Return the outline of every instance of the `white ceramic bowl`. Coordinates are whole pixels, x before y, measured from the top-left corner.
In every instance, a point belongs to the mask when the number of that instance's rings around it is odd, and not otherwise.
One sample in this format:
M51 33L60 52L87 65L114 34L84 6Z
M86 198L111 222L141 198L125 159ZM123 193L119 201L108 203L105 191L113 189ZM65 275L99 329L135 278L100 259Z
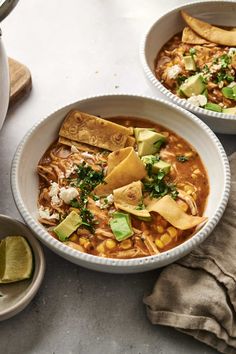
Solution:
M8 64L8 60L4 47L3 42L1 36L0 39L0 69L1 67L0 74L0 124L0 131L6 116L9 102L10 88L9 71Z
M130 95L103 95L84 99L69 105L55 112L35 125L24 138L17 149L12 165L11 176L12 190L16 204L21 214L28 225L37 235L39 239L51 249L63 257L77 264L91 269L108 272L121 273L141 272L164 266L180 258L188 253L205 239L215 227L221 217L227 203L230 187L230 172L227 157L221 144L212 131L200 120L192 114L173 104L164 101L146 97ZM205 226L190 239L181 245L171 250L156 256L129 260L119 260L99 257L79 252L70 248L53 238L37 220L38 213L37 211L38 179L36 171L37 163L47 148L58 136L59 128L65 116L72 109L76 109L104 117L123 115L128 116L144 117L169 128L190 142L198 151L207 169L210 182L210 195L205 213L209 218Z
M0 321L5 320L15 315L24 309L34 297L40 286L43 279L45 268L45 260L43 252L41 247L35 236L29 228L21 222L4 215L0 215L0 240L5 237L14 235L19 236L24 236L28 241L32 249L34 257L34 272L32 278L23 281L7 284L0 284Z
M201 20L221 26L236 26L236 2L230 1L199 1L195 3L187 4L174 9L165 14L156 21L147 32L142 41L140 51L142 65L152 87L164 94L168 99L182 107L194 113L199 117L217 133L236 134L236 115L218 113L212 111L197 107L189 103L185 99L181 99L172 93L162 85L160 81L156 78L154 68L154 62L157 54L165 43L172 37L179 32L186 26L180 14L180 10L185 10L192 15L197 17Z

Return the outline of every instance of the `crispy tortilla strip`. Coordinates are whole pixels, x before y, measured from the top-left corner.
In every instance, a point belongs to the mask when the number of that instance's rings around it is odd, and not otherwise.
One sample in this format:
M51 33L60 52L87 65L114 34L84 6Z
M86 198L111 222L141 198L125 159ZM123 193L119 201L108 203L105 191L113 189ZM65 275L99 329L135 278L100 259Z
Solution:
M109 195L115 189L121 187L130 183L136 181L140 180L146 176L146 172L145 167L143 163L139 158L132 147L126 147L126 148L116 151L110 154L108 158L108 173L104 180L105 184L100 184L94 189L94 193L99 196L104 195Z
M142 188L142 182L140 181L136 181L138 182L133 182L127 185L120 188L116 189L113 191L114 201L115 207L119 209L123 210L134 215L146 218L150 218L150 214L145 208L141 209L139 208L143 205Z
M127 139L131 132L130 129L109 121L89 114L77 111L69 112L64 121L59 132L59 136L75 141L106 149L111 151L115 151L125 147Z
M203 222L207 220L207 217L202 217L189 215L185 213L173 199L168 195L167 195L163 197L164 198L154 200L146 207L149 212L153 211L158 213L173 226L181 230L186 230L194 227Z
M230 31L226 30L210 25L210 24L195 18L183 11L181 11L181 14L183 18L190 28L198 34L198 35L211 42L223 45L232 46L236 46L236 34L234 31Z
M59 137L58 142L59 140L59 143L69 146L74 146L80 150L83 151L88 152L92 152L94 153L99 152L99 148L86 144L77 142L63 137Z
M126 147L130 146L134 146L134 145L136 141L134 137L130 136L128 136L127 139L125 146Z
M182 35L182 42L184 43L196 45L204 44L208 44L209 42L203 38L201 37L196 33L189 27L185 27L183 30Z

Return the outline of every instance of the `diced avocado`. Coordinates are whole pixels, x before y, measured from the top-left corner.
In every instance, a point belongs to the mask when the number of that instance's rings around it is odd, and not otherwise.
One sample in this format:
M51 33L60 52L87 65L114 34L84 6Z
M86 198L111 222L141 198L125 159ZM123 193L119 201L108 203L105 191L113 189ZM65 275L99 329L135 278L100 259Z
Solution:
M113 213L112 218L110 222L110 226L114 235L116 239L116 240L121 241L126 239L132 236L133 234L133 232L131 224L130 215L125 213L118 212L114 212L116 213Z
M153 128L134 128L134 132L135 138L137 142L140 141L139 138L139 133L145 131L155 131L155 129Z
M190 56L185 56L183 57L185 68L186 70L190 71L194 71L196 70L196 66L193 56L189 55Z
M205 85L203 81L203 77L199 74L195 74L197 75L192 76L185 80L183 84L179 88L182 93L187 97L191 97L193 95L198 95L202 93L205 89L206 86Z
M229 87L223 87L221 91L223 95L227 98L235 100L236 98L236 91L233 86L233 88Z
M202 92L202 96L203 94L207 99L208 97L208 90L206 89Z
M213 103L210 102L208 103L203 107L206 109L217 112L222 112L222 107L220 105Z
M71 211L69 215L59 224L55 227L53 231L55 232L61 242L67 240L70 235L82 224L82 222L81 218L77 212L73 211Z
M158 173L156 172L161 171L165 173L165 175L169 173L170 172L171 164L168 163L162 160L161 160L157 162L153 165L153 172Z
M236 107L230 107L232 108L228 108L222 109L222 113L231 114L236 114Z
M147 156L142 156L141 158L142 162L146 165L148 164L155 165L153 164L160 160L161 159L157 156L153 155L145 155Z
M140 140L138 143L138 152L139 156L141 156L153 154L157 153L160 149L161 145L166 141L166 137L163 135L159 133L150 131L146 131L144 132L140 132L139 134Z
M152 155L146 155L148 156L144 156L140 159L144 162L145 165L149 164L152 165L152 171L153 173L157 173L161 170L162 171L166 174L167 174L170 172L171 164L168 163L162 160L156 156Z

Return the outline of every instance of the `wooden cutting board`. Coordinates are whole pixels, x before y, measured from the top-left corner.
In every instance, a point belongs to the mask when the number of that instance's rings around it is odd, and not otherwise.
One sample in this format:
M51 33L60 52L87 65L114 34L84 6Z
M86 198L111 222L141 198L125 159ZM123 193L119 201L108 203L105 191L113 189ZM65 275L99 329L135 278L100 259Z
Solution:
M31 89L32 85L31 73L27 67L19 62L11 58L8 58L9 62L10 78L10 98L9 107L11 107L17 102L28 95Z

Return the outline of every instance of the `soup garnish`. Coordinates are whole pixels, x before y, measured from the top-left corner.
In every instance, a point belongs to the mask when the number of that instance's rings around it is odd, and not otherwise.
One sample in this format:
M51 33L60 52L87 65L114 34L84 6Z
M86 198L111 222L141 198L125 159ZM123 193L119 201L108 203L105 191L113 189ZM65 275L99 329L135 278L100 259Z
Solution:
M70 111L66 117L59 131L59 138L48 149L38 163L39 185L39 196L38 200L39 220L53 237L76 250L98 256L113 258L134 258L154 255L172 248L182 243L194 234L196 226L203 224L207 219L203 214L209 190L207 173L198 154L191 145L170 130L147 120L133 117L116 117L105 119L76 111Z

